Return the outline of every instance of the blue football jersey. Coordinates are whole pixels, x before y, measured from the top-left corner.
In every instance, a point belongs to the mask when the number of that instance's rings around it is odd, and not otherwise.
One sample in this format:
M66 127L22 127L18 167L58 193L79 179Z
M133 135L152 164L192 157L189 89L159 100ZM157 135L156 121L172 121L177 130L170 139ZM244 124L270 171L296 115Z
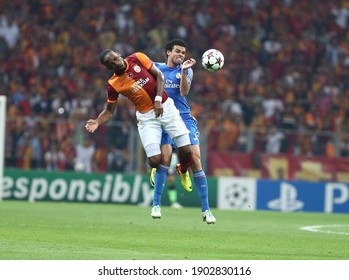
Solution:
M164 88L167 93L174 101L176 107L179 111L181 115L190 115L190 109L189 105L185 96L181 96L180 93L181 66L181 65L175 68L169 67L164 63L160 63L156 62L155 64L161 71L164 75L165 79L165 84ZM188 81L189 90L193 79L193 70L190 68L186 70L187 81Z
M180 96L181 65L175 68L169 67L164 63L157 63L156 61L155 65L161 70L164 75L165 79L165 86L164 88L167 93L174 101L176 107L179 111L181 116L187 127L190 132L189 135L192 145L199 145L199 134L197 121L194 117L190 115L190 109L189 105L185 96ZM162 135L161 145L166 144L172 144L173 148L176 149L176 145L164 129ZM193 71L190 67L186 72L189 90L193 79Z

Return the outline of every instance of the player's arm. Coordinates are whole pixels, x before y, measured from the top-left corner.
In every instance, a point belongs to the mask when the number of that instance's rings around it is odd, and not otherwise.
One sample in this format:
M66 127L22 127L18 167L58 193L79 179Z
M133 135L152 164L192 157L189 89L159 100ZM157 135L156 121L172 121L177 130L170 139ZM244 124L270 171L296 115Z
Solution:
M181 96L186 96L189 94L190 84L188 81L187 75L186 74L186 70L190 68L195 65L196 61L195 59L191 58L183 62L182 67L181 73L180 88L180 92Z
M164 76L162 72L158 69L154 63L153 63L149 71L155 78L156 80L156 90L157 88L156 96L154 102L154 110L156 117L162 116L163 112L162 100L162 96L164 91Z
M99 115L96 119L89 119L86 123L85 127L87 131L93 133L99 126L100 125L105 123L109 121L113 116L116 112L116 106L117 102L112 103L108 102L107 101L105 108Z

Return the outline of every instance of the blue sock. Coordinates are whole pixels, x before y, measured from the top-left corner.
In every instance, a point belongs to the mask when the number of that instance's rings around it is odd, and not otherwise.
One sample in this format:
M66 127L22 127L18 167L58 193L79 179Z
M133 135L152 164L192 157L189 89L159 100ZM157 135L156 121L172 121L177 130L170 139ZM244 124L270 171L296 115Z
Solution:
M203 170L200 170L193 173L194 181L200 200L202 209L202 213L203 212L210 209L209 207L208 196L208 185L206 176Z
M157 169L154 180L155 180L154 189L154 194L152 206L156 206L157 205L161 206L161 196L163 192L167 177L167 172L169 167L160 164Z

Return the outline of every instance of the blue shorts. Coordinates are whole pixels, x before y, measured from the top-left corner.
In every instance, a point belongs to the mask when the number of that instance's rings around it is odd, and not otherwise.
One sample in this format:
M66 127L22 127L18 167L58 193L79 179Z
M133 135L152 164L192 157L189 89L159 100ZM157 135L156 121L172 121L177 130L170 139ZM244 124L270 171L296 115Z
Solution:
M198 130L198 123L195 117L189 115L186 117L181 116L187 128L190 132L189 134L191 145L199 145L199 137L200 133ZM171 144L174 150L176 149L176 145L175 143L164 129L162 132L161 145L167 144Z

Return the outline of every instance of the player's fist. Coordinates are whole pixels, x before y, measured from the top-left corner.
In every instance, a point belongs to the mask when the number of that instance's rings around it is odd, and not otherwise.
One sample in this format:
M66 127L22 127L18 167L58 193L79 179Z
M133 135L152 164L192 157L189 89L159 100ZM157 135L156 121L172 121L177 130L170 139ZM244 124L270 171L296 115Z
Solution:
M196 64L196 60L193 58L191 58L183 62L182 69L186 70L186 69L190 68Z
M155 101L154 104L154 109L155 117L157 118L162 116L163 114L163 106L161 102L159 101Z

